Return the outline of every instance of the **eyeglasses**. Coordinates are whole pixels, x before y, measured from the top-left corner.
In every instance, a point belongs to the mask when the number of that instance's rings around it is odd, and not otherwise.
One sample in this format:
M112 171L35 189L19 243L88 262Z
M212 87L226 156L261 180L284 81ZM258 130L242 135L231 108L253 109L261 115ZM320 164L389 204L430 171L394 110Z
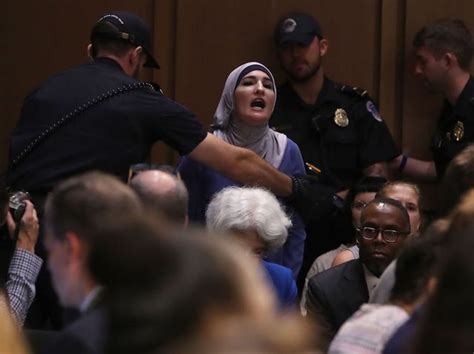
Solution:
M357 209L360 210L364 208L368 204L362 201L357 200L353 202L351 206L353 209Z
M357 230L365 240L373 240L377 238L380 232L382 234L382 238L385 242L392 243L397 241L399 236L407 235L411 232L404 232L396 230L390 229L384 229L376 228L368 226L362 227L357 229Z

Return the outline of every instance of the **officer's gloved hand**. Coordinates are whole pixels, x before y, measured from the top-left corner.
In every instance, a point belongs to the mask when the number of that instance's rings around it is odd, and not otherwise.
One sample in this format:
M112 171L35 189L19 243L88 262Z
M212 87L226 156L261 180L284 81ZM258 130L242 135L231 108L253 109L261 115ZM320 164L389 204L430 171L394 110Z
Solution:
M289 199L292 204L306 223L306 224L323 218L332 214L337 210L342 208L343 204L343 200L336 195L337 190L322 183L319 177L307 175L296 175L291 177L293 182L292 193Z

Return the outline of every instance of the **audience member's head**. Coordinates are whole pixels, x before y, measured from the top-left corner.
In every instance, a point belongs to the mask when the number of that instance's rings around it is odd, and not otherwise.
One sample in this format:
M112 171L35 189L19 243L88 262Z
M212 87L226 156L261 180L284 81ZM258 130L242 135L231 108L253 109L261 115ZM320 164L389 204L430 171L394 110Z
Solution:
M430 294L434 287L435 283L435 269L437 268L441 252L441 242L445 235L441 232L441 228L430 228L422 237L414 239L404 246L397 260L395 275L395 283L391 293L390 301L403 307L410 312L419 304L423 302Z
M405 208L408 213L410 220L410 227L412 235L419 233L422 225L421 200L421 194L420 190L416 184L403 181L393 181L385 184L377 194L377 196L389 198L399 201Z
M66 306L79 307L85 296L97 285L95 280L91 275L87 266L87 260L89 252L93 247L98 234L105 233L110 224L117 223L142 210L141 204L135 193L126 185L116 178L102 173L93 172L68 179L60 184L51 192L46 201L45 218L45 245L48 252L48 267L51 273L54 287L59 296L61 303ZM108 237L113 239L114 235L109 233Z
M344 213L351 222L350 229L344 232L344 238L343 243L350 243L355 241L356 235L356 230L360 225L360 216L363 209L370 200L374 199L375 195L386 182L386 179L382 177L366 176L358 180L349 191L345 200L344 209Z
M10 306L7 303L7 296L2 291L0 294L0 353L17 354L29 354L30 350L26 344L24 336L11 314Z
M291 221L285 213L275 196L269 192L261 188L237 187L228 187L215 194L208 207L206 214L206 222L209 229L213 231L227 233L231 232L233 236L253 251L256 255L261 255L269 251L277 248L281 246L285 243L288 233L288 229L291 225Z
M134 232L134 238L126 243L122 242L122 238L129 240L124 231L114 241L102 238L104 245L97 247L91 257L91 268L97 278L109 289L106 300L109 305L110 325L110 353L141 353L172 352L170 348L201 338L216 338L235 322L244 321L259 323L276 314L275 300L257 261L232 242L221 240L217 237L212 237L203 231L190 233L180 237L168 237L148 220L138 222L127 231ZM117 247L110 248L106 243L116 243ZM121 259L120 265L115 261Z
M235 320L216 336L205 336L193 341L183 343L173 347L171 351L167 348L166 353L180 354L197 353L243 353L264 354L268 353L277 354L287 354L320 353L317 333L319 333L317 327L295 314L290 315L286 314L262 323L257 323L254 321L249 321Z
M375 199L368 203L362 212L361 217L361 226L358 233L357 241L360 251L360 258L362 262L374 276L379 277L392 260L396 258L410 231L410 222L408 214L406 210L401 203L393 199L380 197Z
M471 259L474 248L474 193L472 189L453 212L450 226L445 236L443 248L443 257L438 274L438 284L434 293L428 303L414 343L413 353L458 353L471 352L474 347L474 316L471 310L474 306L474 264Z
M188 194L186 187L183 182L171 173L158 170L149 170L138 173L129 183L132 189L134 189L148 210L159 215L165 220L177 225L181 225L185 226L187 224Z
M468 146L452 159L449 164L443 179L442 190L442 204L441 202L442 212L445 214L449 213L459 202L466 191L474 186L474 144Z

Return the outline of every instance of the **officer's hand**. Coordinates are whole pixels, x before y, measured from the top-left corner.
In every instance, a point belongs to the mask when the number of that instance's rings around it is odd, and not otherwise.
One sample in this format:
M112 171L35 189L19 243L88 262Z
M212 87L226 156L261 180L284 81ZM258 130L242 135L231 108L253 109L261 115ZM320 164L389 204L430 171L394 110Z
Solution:
M10 212L8 212L7 217L7 224L10 236L13 240L17 227L19 228L18 233L18 237L16 243L16 247L26 250L32 253L34 253L35 246L38 239L39 229L39 225L36 211L32 203L28 200L25 200L26 206L24 214L21 219L17 226Z
M320 219L331 214L342 207L343 201L335 194L337 191L336 189L323 184L317 176L301 175L292 176L293 188L292 194L290 197L290 201L303 219L307 223Z

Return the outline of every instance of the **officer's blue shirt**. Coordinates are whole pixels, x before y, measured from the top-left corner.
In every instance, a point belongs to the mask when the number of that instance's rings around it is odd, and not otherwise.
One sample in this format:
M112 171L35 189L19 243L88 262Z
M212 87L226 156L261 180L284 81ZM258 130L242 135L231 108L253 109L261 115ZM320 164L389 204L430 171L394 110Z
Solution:
M151 145L158 140L162 140L183 155L192 151L205 138L206 133L192 112L147 86L120 93L114 90L132 85L137 85L139 81L125 74L119 64L112 59L102 58L52 76L26 97L18 124L11 134L8 182L15 188L20 188L35 193L46 193L60 180L88 170L99 170L117 175L126 181L129 165L143 161L149 156ZM92 105L55 130L29 152L17 165L13 166L12 161L19 156L30 143L66 115L92 102L107 93L112 93L112 97Z

